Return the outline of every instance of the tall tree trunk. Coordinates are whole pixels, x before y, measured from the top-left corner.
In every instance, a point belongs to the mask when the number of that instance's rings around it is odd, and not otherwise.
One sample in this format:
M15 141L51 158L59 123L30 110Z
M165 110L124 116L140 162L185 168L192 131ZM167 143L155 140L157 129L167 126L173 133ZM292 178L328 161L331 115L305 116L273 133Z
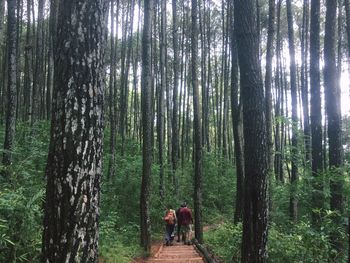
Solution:
M45 0L39 0L38 5L38 18L37 35L36 39L35 60L35 69L33 82L32 103L33 110L32 113L32 124L40 118L40 110L41 106L40 99L40 95L44 85L44 51L43 53L44 47L44 40L43 42L44 36L44 8Z
M121 90L120 99L120 103L119 114L120 112L119 121L119 133L121 137L122 142L121 149L121 155L124 155L126 126L125 128L127 113L127 105L128 101L127 100L128 94L126 94L127 80L126 72L127 64L127 52L130 47L127 44L129 28L131 25L129 21L129 16L131 17L129 13L131 9L131 1L127 1L127 5L125 13L123 15L123 31L121 49L121 75L120 84Z
M240 79L242 91L244 139L244 151L245 171L244 194L243 226L242 249L242 262L266 262L267 254L266 246L267 238L267 222L268 218L267 191L267 178L268 174L267 153L267 141L265 121L265 110L262 80L260 73L259 50L259 34L257 26L257 12L254 0L237 0L235 3L235 30L237 38L239 60L240 72Z
M297 191L298 171L297 167L298 157L298 142L297 138L298 128L298 122L297 109L298 105L297 100L297 86L295 56L294 34L293 23L292 9L291 4L291 0L287 0L287 9L288 31L289 46L290 66L290 75L291 91L291 95L292 105L291 103L292 111L292 139L291 162L292 166L291 177L291 182L290 205L290 215L291 219L295 221L297 218Z
M164 198L165 191L164 182L164 158L163 154L164 148L164 105L164 94L166 87L166 50L167 52L166 43L166 1L161 1L161 7L160 14L161 18L160 41L160 68L161 82L159 86L157 107L158 105L157 116L157 120L158 142L158 149L160 170L159 181L159 191L161 198Z
M201 56L201 60L200 64L201 70L200 69L201 77L201 84L202 90L201 88L202 107L201 107L203 119L202 120L202 146L205 147L206 145L206 139L207 133L206 126L207 128L206 120L205 115L206 117L207 103L207 90L208 86L206 85L207 63L206 59L207 55L205 29L206 24L205 21L205 3L206 2L202 1L202 6L200 2L198 7L199 11L199 30L200 34Z
M301 35L301 77L300 75L301 81L302 105L303 113L304 142L305 146L305 159L308 167L310 167L311 153L311 143L310 145L311 139L310 121L309 112L309 96L308 65L307 60L308 62L308 47L309 39L308 35L309 31L309 0L304 0L303 7L303 15Z
M275 0L269 0L269 13L268 32L268 36L266 50L266 63L265 86L265 99L266 121L267 142L268 150L267 156L268 160L268 171L269 181L268 185L269 193L269 204L271 209L272 204L273 176L274 165L273 150L273 143L272 130L273 124L272 117L273 119L272 96L272 91L271 93L272 85L272 62L274 49L273 47L275 31Z
M4 115L5 109L4 101L5 89L5 85L3 85L5 77L4 74L0 77L0 84L1 82L0 89L0 105L1 103L0 110L0 123L2 126L3 122ZM5 7L5 0L0 0L0 43L3 43L4 37L4 27ZM0 63L0 72L3 73L4 69L4 63L6 55L4 51L4 48L0 48L0 58L4 61Z
M172 25L173 45L174 59L173 66L174 74L173 103L172 126L172 164L173 174L176 171L178 164L179 142L178 116L178 108L179 110L178 101L178 97L179 75L179 58L178 35L178 23L177 18L178 14L177 9L177 0L172 0ZM174 185L177 190L177 179L175 173L174 178Z
M24 119L29 121L30 123L31 121L32 105L31 95L32 91L32 70L30 61L31 62L32 61L33 49L31 35L31 1L27 0L27 9L26 14L27 12L27 18L26 33L24 54L25 58L24 73L24 90L25 102L24 100L25 108L25 117Z
M234 143L234 147L236 166L236 194L234 218L234 222L237 223L242 220L243 195L244 169L243 147L242 114L242 108L239 102L238 64L238 55L236 37L234 30L231 30L231 64L232 62L231 71L231 97L232 119L233 131ZM234 7L232 2L231 4L230 23L230 27L234 29Z
M123 132L130 137L130 129L128 123L129 123L128 119L129 95L129 76L131 59L131 55L133 48L133 36L134 22L134 18L135 0L131 0L130 15L130 19L129 23L130 25L129 30L129 34L127 40L128 45L126 61L126 66L124 75L125 77L124 85L124 89L125 99L124 97L125 103L125 109L124 107L125 112L124 121L125 131ZM122 154L124 150L124 147L122 147ZM124 139L122 136L122 140L124 141ZM124 145L124 142L121 143Z
M53 80L53 51L52 46L53 48L52 38L49 29L47 31L48 40L48 44L49 44L47 47L48 51L47 58L47 72L46 91L46 120L50 120L51 116L51 103Z
M272 95L271 91L272 87L272 70L273 48L275 29L275 0L269 0L269 17L267 46L266 55L266 65L265 86L266 108L266 125L267 133L268 151L268 155L269 173L272 173L273 169L273 151L272 128Z
M20 60L21 44L20 37L22 34L22 27L23 7L23 0L17 0L17 5L16 9L17 17L16 28L17 26L16 33L16 62L15 62L17 66L16 69L17 70L16 75L16 100L17 98L16 105L17 105L16 110L16 119L19 119L21 115L20 112L21 108L21 97L22 99L21 92L21 87L22 89L21 80L21 74L20 69L21 71Z
M344 0L345 9L346 13L346 29L347 41L347 45L348 57L350 60L350 5L349 0ZM349 257L350 259L350 256Z
M197 17L198 11L197 0L191 0L192 6L191 22L192 26L191 43L192 64L191 67L192 84L193 92L194 126L194 147L195 145L194 153L194 165L195 169L194 174L194 196L195 230L195 236L199 243L203 242L202 210L202 154L201 121L201 117L199 97L198 69L198 30Z
M7 20L7 72L8 76L7 83L7 97L6 112L5 129L4 150L2 163L6 168L12 164L12 152L14 148L15 129L16 123L16 109L17 105L16 90L17 73L16 56L16 0L7 0L7 9L8 13ZM6 170L3 175L6 177L10 174Z
M110 148L109 150L110 154L108 170L107 177L108 181L110 181L114 178L115 174L116 166L115 162L116 156L116 105L115 107L116 101L116 68L116 48L118 39L115 37L114 32L115 31L114 26L118 24L119 0L111 0L110 2L111 32L111 38L110 42L111 46L110 62L111 64L110 68L109 87L109 107L110 129ZM115 12L114 6L116 2L117 6L116 17L114 16ZM115 29L118 31L118 28Z
M55 80L51 136L46 173L47 183L44 216L44 224L41 262L98 262L98 233L100 190L100 179L102 175L103 114L103 75L104 16L104 0L79 0L75 1L61 0L59 8L57 42L55 46ZM76 36L75 40L71 41L72 34Z
M284 103L283 90L282 74L281 65L281 34L280 30L281 20L281 4L282 0L279 0L277 7L277 28L276 47L276 51L277 59L275 82L276 89L276 93L275 114L276 120L280 120L283 115L283 101ZM276 121L275 136L275 151L274 166L276 182L284 183L283 171L282 167L283 153L282 148L283 148L284 122Z
M318 211L323 208L324 197L323 196L323 181L322 174L323 170L322 141L322 120L321 103L320 80L320 69L319 65L320 55L320 0L311 0L311 12L310 16L311 20L310 29L310 80L311 88L310 86L311 94L311 123L312 145L312 174L314 178L313 181L312 201L313 211ZM321 220L321 214L318 212L312 212L312 220L314 225L318 225Z
M146 253L150 252L151 241L150 224L150 208L149 204L150 198L151 171L152 165L152 130L151 126L153 125L152 114L152 70L151 47L153 12L153 0L144 0L144 24L142 40L142 75L141 80L142 112L143 138L143 159L142 178L140 204L141 232L141 245Z
M225 4L224 2L222 6L223 12L223 29L224 47L223 66L222 70L223 72L223 110L222 115L223 113L222 122L222 149L223 147L222 155L226 158L227 158L228 152L228 147L227 143L228 139L228 124L227 126L228 121L229 99L229 92L228 94L229 89L228 84L229 80L228 67L228 60L229 56L228 51L228 16L227 14L225 18Z
M208 6L206 23L207 25L207 34L208 64L207 85L205 88L206 90L206 108L204 112L203 113L203 117L205 120L206 127L205 128L206 131L205 138L208 153L209 152L210 152L211 147L210 142L210 132L209 128L210 116L209 114L210 110L210 95L209 97L210 91L211 86L212 88L211 81L212 76L211 57L210 51L211 49L211 20L210 22L211 14L210 1L207 0Z
M137 37L136 41L137 41L136 47L136 51L134 53L134 58L135 56L133 68L134 75L134 79L133 83L134 87L134 94L135 92L134 99L134 108L133 106L134 112L134 127L133 138L137 138L137 136L139 133L139 128L140 130L139 123L139 96L137 90L138 82L137 71L139 64L139 60L140 60L139 56L140 40L140 28L141 20L139 20L138 25L137 32ZM138 3L139 8L138 9L138 17L140 17L141 11L141 0L139 0Z
M324 56L325 62L324 71L325 93L326 107L328 122L328 142L329 146L328 150L329 154L329 170L331 171L330 186L330 209L338 213L334 217L334 225L340 227L343 210L343 200L342 191L343 179L341 167L343 163L342 152L342 139L341 116L341 103L340 96L341 92L337 78L338 76L336 58L336 49L337 1L327 0L326 5L327 8L326 13L325 38L324 49ZM334 248L340 253L342 249L342 243L337 233L333 233L331 237Z

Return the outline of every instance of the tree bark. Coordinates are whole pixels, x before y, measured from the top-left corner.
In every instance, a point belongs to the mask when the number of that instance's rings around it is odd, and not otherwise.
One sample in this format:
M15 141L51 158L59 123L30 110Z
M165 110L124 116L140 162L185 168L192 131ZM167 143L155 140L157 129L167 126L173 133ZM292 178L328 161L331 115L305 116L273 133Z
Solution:
M164 108L164 94L166 87L166 50L167 52L166 43L166 1L161 1L161 9L160 14L161 18L160 41L160 68L161 82L159 86L157 107L158 105L157 116L158 142L158 149L160 169L159 182L159 191L161 198L164 198L165 191L164 182L164 158L163 154L164 150Z
M25 40L24 57L25 55L24 76L24 90L25 102L24 100L25 108L25 117L24 119L29 121L31 124L32 102L31 97L32 89L31 84L32 86L32 71L31 64L33 53L33 49L31 35L31 1L27 0L27 11L26 9L27 16L26 35Z
M276 48L276 53L277 57L276 59L277 63L276 68L275 84L276 88L275 118L276 118L275 139L275 150L274 167L276 182L284 183L283 171L282 166L283 168L283 153L282 148L283 150L284 122L280 121L283 114L283 105L284 99L283 94L283 90L281 54L281 29L280 31L281 23L281 4L282 0L279 0L277 7L277 25Z
M16 0L7 0L7 9L8 13L7 20L7 78L7 97L6 112L5 129L4 150L2 163L6 168L12 164L12 152L14 148L15 129L16 123L17 94L16 93L17 72L16 57ZM10 174L6 170L3 175L6 177Z
M273 43L274 43L275 27L275 0L269 0L269 12L268 31L268 35L266 47L266 63L265 86L265 97L266 123L267 141L268 151L267 155L268 161L268 171L269 181L268 185L269 197L269 205L271 210L272 204L273 177L274 168L273 146L272 128L273 130L273 119L272 96L272 91L271 93L272 85L272 62L274 50Z
M44 36L44 8L45 0L39 0L38 5L38 16L37 35L36 39L35 60L35 68L33 81L32 102L33 111L32 112L32 124L41 118L40 113L40 105L41 107L40 99L40 95L44 85L44 51L43 53L44 47L44 40L43 42Z
M345 9L346 13L346 29L347 41L347 45L348 57L350 60L350 5L349 0L344 0Z
M328 123L328 142L329 146L328 150L329 156L329 169L331 173L330 178L330 208L337 213L333 219L334 225L341 227L341 221L343 210L343 198L342 194L343 188L343 177L341 168L343 163L342 150L341 106L341 101L340 96L341 92L337 77L338 77L336 58L337 5L337 1L333 1L327 0L326 5L326 20L325 31L324 54L325 63L324 70L325 93L326 107ZM342 242L336 232L331 235L332 246L340 253L342 249Z
M295 52L294 37L293 20L292 11L291 0L287 0L287 9L288 31L289 46L290 66L290 75L291 91L291 95L292 105L291 103L292 111L292 136L291 163L292 167L291 176L290 209L290 217L293 221L297 221L297 211L298 213L297 204L297 194L298 172L297 164L298 160L298 141L297 137L298 129L298 122L297 109L298 105L297 100L297 82L296 75Z
M173 100L172 128L172 155L171 153L172 161L172 167L174 174L176 170L178 165L179 141L178 117L178 108L179 110L178 101L178 97L179 75L179 58L178 35L178 22L177 18L178 14L177 9L177 0L172 0L172 7L173 17L172 26L173 44L174 60L173 64L174 76ZM174 182L177 189L177 180L176 175L174 175L175 182Z
M268 205L267 204L267 177L268 175L266 125L264 98L262 80L260 73L259 50L259 34L257 26L257 15L256 4L254 0L237 0L235 3L235 28L237 39L242 93L244 133L244 151L245 171L244 194L243 226L242 249L242 262L266 262L267 254L266 248L267 236Z
M272 128L272 96L271 92L272 86L272 63L274 48L273 48L275 29L275 0L269 0L269 17L267 46L266 55L266 64L265 87L266 109L266 122L268 150L268 155L269 173L273 173L273 151Z
M102 175L103 114L103 72L104 20L104 0L80 0L74 1L62 0L58 11L57 36L57 42L55 46L55 63L53 109L50 146L46 170L47 183L44 216L44 224L41 262L98 262L98 235L100 188L100 179Z
M242 220L243 195L244 169L243 142L242 119L242 106L239 102L238 64L238 55L236 37L234 30L231 30L231 64L232 62L231 71L231 97L232 119L233 131L234 143L234 147L236 166L236 194L234 218L234 222L237 223ZM231 9L230 18L231 28L234 28L234 14L233 3L231 3Z
M144 24L142 40L142 73L141 80L142 112L143 138L143 157L142 180L141 188L140 207L141 229L141 245L146 253L150 253L151 240L150 225L150 189L151 179L152 157L152 127L153 123L152 116L152 70L151 47L153 12L153 0L144 0Z
M323 181L322 174L323 170L322 141L322 121L321 102L320 79L320 69L319 65L320 55L320 0L311 0L311 12L310 16L311 20L310 29L310 81L311 101L310 99L311 107L311 123L312 145L312 172L313 178L312 205L314 209L313 211L318 211L323 208L324 197L323 196ZM318 212L312 212L312 220L314 225L319 225L321 218L321 214Z
M195 169L194 174L194 197L195 231L195 236L199 243L203 242L202 210L202 164L202 154L201 121L201 117L199 97L199 90L198 75L197 71L198 67L198 30L197 17L198 11L197 0L191 0L192 6L191 22L192 26L191 43L192 64L191 65L192 84L193 92L194 126L194 147L195 145L194 154L194 165Z
M304 0L303 7L303 21L301 33L301 76L300 74L301 82L302 103L303 115L304 141L305 147L305 159L307 167L310 167L311 155L311 143L310 145L311 139L310 121L309 112L309 99L308 64L308 47L309 39L308 35L309 31L309 0Z
M0 123L2 126L4 119L5 107L4 103L5 91L5 85L3 85L5 77L4 75L0 77L0 84L1 82L0 89L0 100L1 104L0 109ZM4 35L4 27L5 7L5 0L0 0L0 42L3 43ZM0 48L0 56L2 60L2 61L6 61L5 56L6 58L6 55L4 51L4 48ZM4 67L4 62L1 62L0 67L0 72L3 73L4 71L5 65Z
M118 24L119 0L111 0L110 2L111 32L111 42L110 40L111 48L110 62L111 64L110 68L109 91L109 107L110 129L110 150L109 148L110 154L109 163L108 167L107 180L110 181L114 178L116 169L116 163L115 165L116 155L116 111L116 58L117 44L118 38L117 40L118 33L115 37L114 32L114 26ZM115 13L114 8L115 2L117 6L116 17L114 15ZM116 18L116 22L114 21Z

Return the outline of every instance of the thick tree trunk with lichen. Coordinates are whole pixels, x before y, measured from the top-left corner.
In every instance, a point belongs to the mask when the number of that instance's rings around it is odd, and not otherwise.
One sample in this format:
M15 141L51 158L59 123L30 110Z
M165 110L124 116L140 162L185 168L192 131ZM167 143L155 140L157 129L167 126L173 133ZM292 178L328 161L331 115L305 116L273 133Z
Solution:
M102 174L103 113L103 60L104 4L103 0L76 1L62 0L59 7L57 26L57 41L54 52L55 60L53 110L51 126L51 138L46 173L47 180L44 219L44 225L41 262L98 262L98 234L100 178Z
M16 91L17 68L16 61L16 0L7 0L7 8L8 12L7 21L7 65L8 69L7 94L5 129L4 152L2 161L3 165L7 166L11 165L12 161L12 155L11 151L13 150L14 142L15 130L17 98Z
M242 93L243 113L244 141L244 154L245 170L244 193L243 224L242 251L242 262L266 262L267 256L266 244L267 242L267 222L268 218L267 191L267 178L268 174L267 153L267 144L265 120L265 109L262 79L260 72L259 51L259 37L257 25L257 15L254 0L237 0L234 7L235 23L234 28L237 38L238 51L240 71L240 80Z

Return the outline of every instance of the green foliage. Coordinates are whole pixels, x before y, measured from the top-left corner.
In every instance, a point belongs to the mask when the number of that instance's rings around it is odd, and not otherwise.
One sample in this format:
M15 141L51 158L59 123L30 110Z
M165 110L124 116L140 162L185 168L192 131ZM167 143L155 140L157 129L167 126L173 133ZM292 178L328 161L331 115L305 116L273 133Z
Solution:
M205 242L210 250L212 250L215 254L226 262L239 262L241 253L241 245L242 225L241 223L236 225L228 223L223 223L217 227L210 230L204 233Z
M290 230L288 231L279 228L274 225L271 226L269 233L268 250L269 258L269 262L328 262L329 241L328 237L325 233L314 230L309 224L302 221L294 226L290 226Z
M42 206L45 186L44 173L47 157L49 137L49 123L41 122L35 125L35 132L25 123L18 123L17 128L15 146L13 153L14 163L8 170L11 179L7 180L0 178L0 262L38 262L41 246L42 220ZM121 141L117 139L116 174L108 181L107 174L109 159L108 148L106 147L104 158L105 175L102 179L101 192L100 241L101 262L128 262L142 253L139 244L139 201L142 170L142 154L139 142L131 139L126 139L124 145L124 154L121 155ZM334 225L334 218L341 217L330 210L327 204L320 212L323 219L318 231L310 226L309 217L312 208L310 191L314 178L308 170L304 170L299 179L296 193L299 206L299 221L294 224L290 223L289 210L290 184L274 184L268 243L269 262L342 262L344 255L339 255L330 246L330 236L335 233L345 242L346 238L345 227L347 219L341 218L342 225ZM210 249L227 262L239 262L240 257L242 226L228 223L233 217L236 182L234 165L227 159L218 157L215 153L205 153L203 157L203 216L204 224L212 224L223 222L217 227L206 232L204 238ZM152 169L150 204L150 211L153 240L163 239L164 227L163 218L166 204L170 204L175 210L185 199L193 209L193 163L189 161L181 165L175 174L180 188L175 189L173 183L173 173L169 164L165 164L164 171L165 195L163 200L159 195L159 176L160 168L155 159ZM345 175L348 171L341 171L324 173L319 179L326 186L323 192L325 203L329 203L329 180L337 175ZM349 177L344 178L344 196L350 196ZM109 129L105 129L105 146L109 145ZM0 128L0 140L3 140L3 128ZM0 165L0 171L5 168Z
M31 132L31 128L25 123L18 123L17 127L15 142L15 147L13 151L14 164L7 169L10 175L8 179L0 178L0 262L25 262L29 261L34 262L38 261L41 248L42 218L42 206L44 195L44 170L48 148L48 143L49 139L48 130L49 126L47 122L36 123L35 132ZM4 170L4 166L0 165L0 170ZM1 140L3 135L3 129L0 134Z
M103 262L110 263L126 263L132 261L130 260L140 254L140 249L138 245L138 226L133 224L118 227L120 224L120 216L116 212L112 212L107 214L100 224L100 253L103 259Z
M337 255L335 251L330 252L331 248L329 240L329 236L332 226L327 222L325 227L318 231L312 228L309 223L302 221L294 225L288 224L288 227L282 228L272 224L269 229L268 244L268 262L280 263L289 262L303 263L304 262L345 262L345 258L341 259L341 255ZM205 240L208 247L218 256L226 262L240 262L240 256L242 228L241 224L236 225L229 223L225 223L205 233ZM344 235L340 230L339 234Z
M220 219L217 217L225 217L233 215L233 208L236 185L235 172L234 166L227 159L223 158L219 158L213 154L208 153L204 155L203 168L203 202L204 218L207 223L216 222Z
M40 190L29 197L25 195L25 191L23 187L16 189L5 189L0 192L0 218L1 222L0 235L0 251L5 252L0 254L0 262L15 262L17 261L22 262L31 259L37 259L41 248L41 225L42 221L41 217L42 213L41 208L44 191Z

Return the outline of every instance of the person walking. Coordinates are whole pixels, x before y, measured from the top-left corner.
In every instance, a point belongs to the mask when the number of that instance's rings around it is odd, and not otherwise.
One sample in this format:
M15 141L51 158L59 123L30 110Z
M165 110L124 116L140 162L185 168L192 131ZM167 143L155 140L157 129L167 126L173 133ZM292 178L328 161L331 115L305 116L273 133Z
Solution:
M165 239L165 245L169 246L170 244L171 246L174 238L174 232L176 221L177 221L176 214L175 210L171 209L169 204L167 207L166 213L163 219L164 220L166 224Z
M182 207L179 212L179 217L181 220L182 239L185 245L189 245L191 244L190 235L193 222L192 212L190 208L187 207L187 203L185 201L182 205Z
M180 210L184 207L182 203L181 206L176 210L177 224L176 228L177 230L177 242L180 242L181 240L180 236L181 232L181 223Z

